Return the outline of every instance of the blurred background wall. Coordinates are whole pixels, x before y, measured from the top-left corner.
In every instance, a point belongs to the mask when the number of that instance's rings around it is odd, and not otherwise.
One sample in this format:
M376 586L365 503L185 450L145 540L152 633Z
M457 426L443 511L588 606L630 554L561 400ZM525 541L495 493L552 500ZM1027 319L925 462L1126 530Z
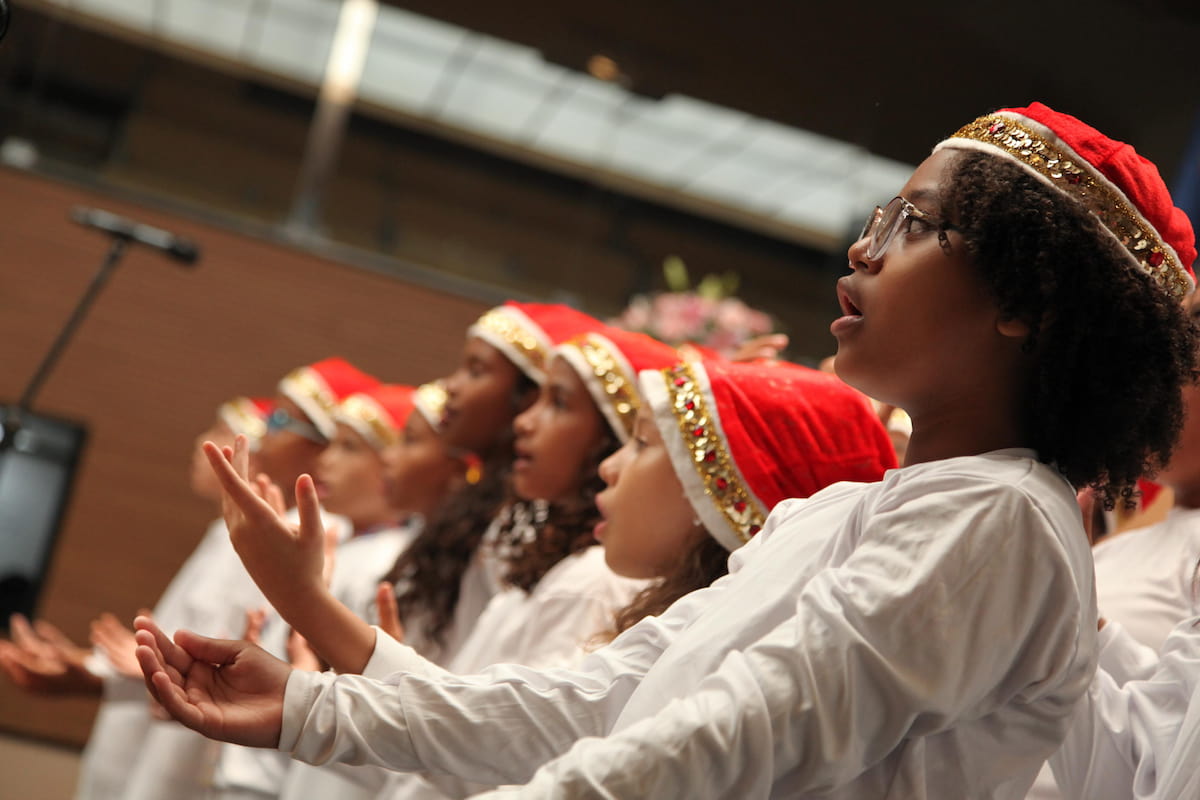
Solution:
M90 437L38 611L83 641L88 621L105 609L125 617L152 603L199 538L212 511L189 495L184 477L193 436L207 426L217 403L235 394L269 394L279 376L298 364L340 353L388 380L418 383L449 370L466 326L480 310L507 297L570 302L600 317L617 313L635 294L663 289L663 260L680 256L695 280L708 273L736 273L739 297L771 313L793 340L792 357L812 361L831 352L832 280L844 267L845 246L871 207L890 198L933 143L984 110L1041 99L1136 144L1172 180L1190 168L1185 155L1199 105L1194 54L1200 23L1194 2L1099 0L1020 10L1008 4L732 2L578 3L387 2L375 8L349 93L326 81L343 4L332 0L18 0L0 61L0 400L15 401L108 246L105 237L67 221L75 205L100 207L189 236L203 249L197 268L185 271L146 249L132 249L34 406L88 425ZM35 700L0 682L0 728L14 736L78 747L90 726L91 702Z

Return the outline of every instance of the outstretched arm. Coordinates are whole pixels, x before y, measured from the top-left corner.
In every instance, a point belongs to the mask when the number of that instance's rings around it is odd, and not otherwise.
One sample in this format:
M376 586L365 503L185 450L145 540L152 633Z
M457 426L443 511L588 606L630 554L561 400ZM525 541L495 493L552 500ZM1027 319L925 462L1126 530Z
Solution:
M292 668L254 645L238 641L210 639L185 631L177 632L173 643L147 616L135 619L138 660L142 667L150 693L173 718L208 737L237 744L260 747L274 747L278 745L282 719L284 691Z
M223 511L232 543L247 570L274 608L337 672L359 673L369 660L375 644L375 630L336 599L330 591L324 573L326 538L318 498L310 475L301 475L296 483L296 495L300 521L299 526L290 525L270 500L267 488L261 481L251 482L248 475L248 447L244 436L238 436L231 451L206 442L203 449L223 489Z
M11 641L0 640L0 669L17 685L27 691L40 694L101 694L104 681L88 669L86 664L90 651L75 645L55 626L41 619L32 624L20 614L13 614L10 620Z

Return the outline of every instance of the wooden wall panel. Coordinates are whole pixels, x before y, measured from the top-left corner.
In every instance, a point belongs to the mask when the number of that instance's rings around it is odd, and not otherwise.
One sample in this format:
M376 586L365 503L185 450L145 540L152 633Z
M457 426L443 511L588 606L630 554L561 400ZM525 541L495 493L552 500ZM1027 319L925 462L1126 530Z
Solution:
M67 221L69 210L77 204L97 206L188 235L200 243L204 256L195 270L181 269L154 251L132 247L34 405L36 410L86 422L91 435L42 599L41 613L82 642L90 619L105 609L126 617L154 601L199 539L214 510L188 493L186 475L192 439L210 423L216 405L234 394L270 394L278 378L294 366L340 353L388 381L417 382L441 375L455 362L464 330L484 304L404 283L398 279L333 262L271 242L258 240L20 172L0 171L0 402L14 402L92 275L108 245L107 237ZM31 699L0 679L0 728L72 744L83 743L95 704Z

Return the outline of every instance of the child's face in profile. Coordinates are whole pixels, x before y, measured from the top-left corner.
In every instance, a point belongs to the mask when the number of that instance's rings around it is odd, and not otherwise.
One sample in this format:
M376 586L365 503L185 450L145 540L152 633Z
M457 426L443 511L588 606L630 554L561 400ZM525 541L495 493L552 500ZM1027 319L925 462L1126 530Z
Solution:
M397 515L390 510L385 493L383 461L378 453L354 428L338 422L334 437L318 458L314 480L322 504L330 512L347 516L358 530L387 522Z
M397 510L407 512L420 512L437 505L453 480L463 473L463 463L452 456L444 440L419 411L413 411L409 416L399 442L383 450L384 473L389 503Z
M513 425L515 435L512 485L515 493L525 500L542 499L553 502L564 500L578 493L591 467L587 466L605 437L607 425L583 381L565 359L556 356L552 361L546 379L534 404L515 419Z
M867 259L867 239L856 241L847 251L852 274L838 281L838 296L843 315L830 327L838 341L836 372L848 383L876 399L916 413L934 408L964 389L967 394L993 382L986 379L1002 348L1013 349L997 331L999 313L957 232L950 228L941 237L936 225L908 221L897 230L885 252L876 259ZM948 216L940 201L942 188L949 179L954 156L942 151L923 161L900 192L923 214L942 221Z
M258 468L279 486L290 503L294 493L294 484L301 474L314 474L318 457L325 447L325 443L316 441L288 428L273 430L269 426L267 434L261 438L257 452ZM274 400L275 408L284 410L289 418L308 426L312 425L311 420L292 400L278 394Z
M485 455L511 426L514 415L532 400L532 392L529 398L513 398L521 376L519 368L499 350L478 337L468 337L459 366L444 382L447 396L441 427L442 435L449 446Z
M695 542L708 535L704 529L694 524L694 511L676 474L665 444L649 410L644 407L638 412L633 435L627 444L601 464L600 475L609 486L597 498L597 506L604 519L596 528L596 537L604 545L606 562L614 572L625 577L647 579L663 576Z

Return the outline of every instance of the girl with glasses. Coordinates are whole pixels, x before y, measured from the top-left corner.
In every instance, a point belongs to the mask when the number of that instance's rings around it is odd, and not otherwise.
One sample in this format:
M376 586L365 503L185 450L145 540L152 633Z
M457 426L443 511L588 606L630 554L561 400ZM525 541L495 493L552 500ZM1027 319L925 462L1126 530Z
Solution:
M212 735L279 749L303 760L365 760L402 770L427 769L491 782L524 783L517 797L840 797L845 798L1022 797L1040 765L1062 739L1095 667L1096 614L1090 554L1074 492L1089 485L1109 504L1130 496L1136 478L1167 460L1181 423L1181 388L1196 377L1196 331L1178 303L1193 281L1194 237L1151 163L1073 118L1037 104L985 116L961 128L920 165L898 193L926 217L896 215L896 233L859 240L848 249L850 274L838 281L837 370L847 384L908 412L914 424L904 466L875 483L842 483L777 506L754 537L731 557L728 575L634 625L572 670L537 671L503 664L461 679L414 659L386 680L296 673L252 647L182 634L172 643L143 621L138 653L156 695L177 718ZM699 442L711 428L705 416L690 431ZM1116 391L1109 378L1115 365L1125 379Z

